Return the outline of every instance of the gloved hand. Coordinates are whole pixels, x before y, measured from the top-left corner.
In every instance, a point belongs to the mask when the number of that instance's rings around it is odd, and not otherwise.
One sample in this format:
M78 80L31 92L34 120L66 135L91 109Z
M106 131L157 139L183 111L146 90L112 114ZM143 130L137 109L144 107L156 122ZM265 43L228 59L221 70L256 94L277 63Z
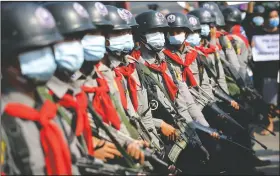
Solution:
M170 125L166 123L163 121L161 124L161 132L162 132L164 136L168 137L168 139L173 141L176 140L176 139L178 136L176 132L176 129Z

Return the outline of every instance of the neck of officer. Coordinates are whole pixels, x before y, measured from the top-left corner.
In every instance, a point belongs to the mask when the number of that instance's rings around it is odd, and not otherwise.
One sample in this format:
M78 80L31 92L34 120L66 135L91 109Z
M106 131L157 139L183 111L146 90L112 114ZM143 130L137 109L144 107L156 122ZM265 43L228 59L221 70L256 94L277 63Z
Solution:
M21 76L16 76L15 79L11 78L6 78L5 75L1 81L1 92L7 90L11 90L9 89L13 88L17 91L30 97L34 100L35 100L35 96L36 86L32 81L28 81L28 80Z
M145 59L156 59L157 57L156 58L157 52L151 51L148 49L143 45L142 45L140 49L142 57Z
M65 82L69 82L71 80L71 76L74 74L70 72L62 69L57 69L54 75L56 77L62 81Z
M109 53L107 54L106 54L102 61L103 64L110 68L115 68L122 63L122 62L124 58L124 56L123 55L119 56L117 56Z
M81 74L82 73L86 76L90 75L94 69L94 65L96 65L99 61L94 62L92 61L84 61L84 62L80 70Z

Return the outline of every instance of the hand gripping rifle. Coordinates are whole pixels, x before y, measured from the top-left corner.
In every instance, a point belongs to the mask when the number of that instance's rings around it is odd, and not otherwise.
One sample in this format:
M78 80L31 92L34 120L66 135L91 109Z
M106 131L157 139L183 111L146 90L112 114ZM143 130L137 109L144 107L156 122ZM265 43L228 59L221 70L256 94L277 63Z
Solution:
M198 130L206 133L210 135L214 133L214 132L219 134L219 139L223 140L235 145L244 149L251 152L255 152L253 150L246 147L232 140L232 138L223 134L217 130L209 127L204 126L196 122L194 122L190 125L194 128Z
M230 122L236 126L241 130L247 130L242 126L226 113L221 110L215 103L211 97L211 96L206 93L203 89L198 86L197 88L199 88L203 94L202 96L201 93L194 88L191 88L189 89L191 93L195 98L195 102L196 101L204 106L209 106L211 109L212 110L218 114L222 114L218 117L220 117L223 119L225 119ZM248 137L252 138L250 139L256 142L266 150L267 150L267 147L263 144L254 138L255 137L250 136ZM204 96L206 95L207 97Z
M122 146L126 146L134 141L134 139L126 135L112 127L108 125L103 123L103 124L110 132L114 137L118 137L120 139L119 141ZM144 153L146 159L150 161L151 160L152 160L163 166L168 167L168 164L163 161L156 156L153 151L149 148L142 148L142 150ZM107 141L113 142L112 141L108 135L102 130L97 128L92 125L91 124L93 134L96 136L101 138Z
M126 147L128 143L132 142L135 140L115 129L114 128L104 124L99 116L93 109L91 106L91 104L89 102L88 109L89 107L89 112L92 114L94 122L104 131L103 133L98 130L100 132L98 132L95 130L93 130L93 134L94 133L100 137L108 141L112 141L120 152L123 155L130 167L132 166L133 168L133 159L128 155L119 142L115 139L116 136L121 137L123 144ZM146 159L151 161L151 160L167 168L168 168L168 164L163 161L156 156L149 148L144 148L143 151Z
M187 144L191 143L192 144L198 144L198 145L202 152L206 155L206 159L208 160L209 158L209 154L202 144L194 129L191 129L191 128L188 124L184 122L184 118L180 116L175 105L173 103L169 98L168 94L165 90L152 75L152 74L148 68L141 63L137 62L136 67L139 77L140 80L143 85L147 90L149 101L150 106L152 102L156 102L157 106L156 108L152 108L153 117L159 118L160 119L164 118L167 122L173 124L177 127L177 131L179 135L179 137L175 142L171 150L168 155L170 161L175 162L176 162L177 159L181 151L185 148ZM165 94L165 96L171 104L176 114L175 117L166 109L162 103L158 98L154 90L156 86Z

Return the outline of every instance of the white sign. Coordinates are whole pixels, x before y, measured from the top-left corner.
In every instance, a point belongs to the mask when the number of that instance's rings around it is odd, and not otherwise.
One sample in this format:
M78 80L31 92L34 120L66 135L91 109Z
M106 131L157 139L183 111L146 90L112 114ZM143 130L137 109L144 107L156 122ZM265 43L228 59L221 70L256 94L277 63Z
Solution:
M279 34L275 34L271 35L267 35L257 36L253 36L253 43L256 45L252 48L253 60L256 61L270 61L279 60Z

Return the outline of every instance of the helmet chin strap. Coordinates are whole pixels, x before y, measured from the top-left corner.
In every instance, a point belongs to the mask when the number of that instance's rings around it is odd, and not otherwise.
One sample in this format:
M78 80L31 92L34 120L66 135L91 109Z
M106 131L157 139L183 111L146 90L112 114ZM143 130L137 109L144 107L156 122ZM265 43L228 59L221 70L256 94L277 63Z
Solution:
M120 52L111 51L110 49L106 47L106 51L112 55L116 57L120 57L124 55L124 53L122 51Z
M159 51L149 44L150 43L145 42L145 38L144 40L143 36L138 37L140 38L140 42L144 44L144 45L147 49L156 53L160 51L159 49Z

